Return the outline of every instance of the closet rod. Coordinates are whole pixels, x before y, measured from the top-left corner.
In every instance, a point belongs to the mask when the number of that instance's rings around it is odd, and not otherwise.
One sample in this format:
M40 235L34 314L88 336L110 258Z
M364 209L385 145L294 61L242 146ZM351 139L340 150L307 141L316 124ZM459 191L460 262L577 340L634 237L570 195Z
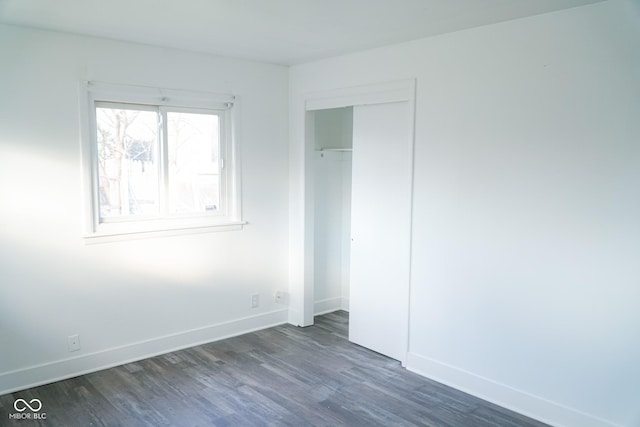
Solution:
M321 149L316 149L316 151L321 151L319 152L328 151L333 151L346 152L350 152L353 150L350 148L319 148Z

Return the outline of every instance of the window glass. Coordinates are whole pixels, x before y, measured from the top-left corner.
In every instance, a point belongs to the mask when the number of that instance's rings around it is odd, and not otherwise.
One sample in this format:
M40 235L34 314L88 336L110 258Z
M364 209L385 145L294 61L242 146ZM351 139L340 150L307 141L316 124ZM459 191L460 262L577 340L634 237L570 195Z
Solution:
M171 214L215 213L220 211L220 138L219 115L181 112L167 112L169 210Z
M110 218L140 216L154 216L159 214L158 157L158 116L157 112L120 108L105 108L97 107L96 112L97 135L99 210L100 218Z

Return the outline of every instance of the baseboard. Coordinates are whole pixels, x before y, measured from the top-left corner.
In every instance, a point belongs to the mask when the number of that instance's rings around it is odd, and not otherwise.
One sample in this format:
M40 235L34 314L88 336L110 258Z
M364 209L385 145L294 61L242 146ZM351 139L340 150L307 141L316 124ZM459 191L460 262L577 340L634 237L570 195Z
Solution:
M325 314L339 310L349 311L349 297L335 297L314 302L314 315L321 315Z
M288 309L284 309L234 320L152 339L123 346L21 369L0 374L0 395L62 380L112 367L187 348L287 323Z
M331 298L318 301L314 302L314 315L320 315L325 314L342 309L342 297L334 297L336 298Z
M557 427L622 427L611 422L519 390L510 387L435 360L413 353L408 353L406 368L411 371L436 381L521 414Z

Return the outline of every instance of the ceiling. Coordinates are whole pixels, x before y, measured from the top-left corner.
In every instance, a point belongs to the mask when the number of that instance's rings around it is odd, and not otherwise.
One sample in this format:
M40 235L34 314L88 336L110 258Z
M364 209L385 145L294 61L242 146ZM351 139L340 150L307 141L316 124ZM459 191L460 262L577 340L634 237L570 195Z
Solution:
M603 0L133 0L0 0L0 23L52 30L189 50L288 65L292 65L351 52L504 21L598 2Z

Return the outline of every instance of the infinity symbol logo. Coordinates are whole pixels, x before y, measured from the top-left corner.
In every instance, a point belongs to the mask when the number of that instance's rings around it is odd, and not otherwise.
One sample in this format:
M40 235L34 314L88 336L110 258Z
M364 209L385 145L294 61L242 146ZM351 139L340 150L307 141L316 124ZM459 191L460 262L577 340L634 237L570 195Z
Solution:
M28 408L33 412L39 412L42 408L42 402L38 399L32 399L28 402L23 399L17 399L14 403L14 409L19 412L23 412ZM30 405L35 403L34 407Z

